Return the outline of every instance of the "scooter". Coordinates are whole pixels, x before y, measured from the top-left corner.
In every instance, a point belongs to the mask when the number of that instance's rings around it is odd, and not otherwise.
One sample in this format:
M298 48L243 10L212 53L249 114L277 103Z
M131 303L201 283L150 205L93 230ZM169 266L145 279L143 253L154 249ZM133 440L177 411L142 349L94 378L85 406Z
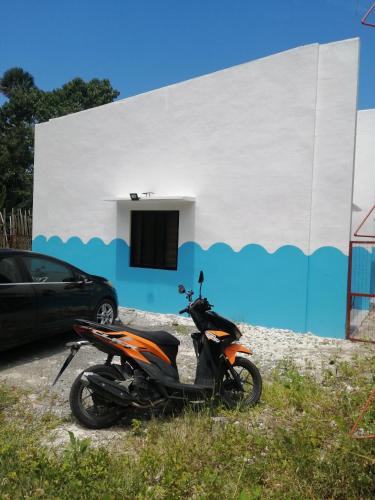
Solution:
M199 297L193 301L193 290L187 291L183 285L179 285L178 292L186 295L188 306L178 313L189 313L199 331L191 334L197 361L196 375L194 384L180 383L176 360L180 340L165 331L146 331L125 326L102 325L84 320L77 320L73 330L84 339L67 344L71 351L54 381L54 385L82 346L91 344L108 356L105 363L89 367L78 376L72 385L69 398L72 412L78 422L89 428L97 429L111 426L127 414L140 410L150 412L176 408L186 403L202 403L212 400L218 400L230 408L239 405L251 406L259 401L262 390L262 379L258 369L249 359L236 355L240 353L253 354L249 348L236 342L241 338L241 332L235 324L212 311L213 306L201 293L204 276L201 270L198 282L200 286ZM119 357L119 363L112 362L115 357Z

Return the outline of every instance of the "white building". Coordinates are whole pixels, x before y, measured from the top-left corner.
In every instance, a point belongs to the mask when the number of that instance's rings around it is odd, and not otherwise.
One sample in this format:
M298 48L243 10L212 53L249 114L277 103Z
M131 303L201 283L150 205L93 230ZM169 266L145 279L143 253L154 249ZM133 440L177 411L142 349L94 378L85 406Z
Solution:
M121 305L159 312L176 312L184 306L177 292L177 283L195 288L199 269L206 271L205 292L221 313L236 320L336 337L344 337L349 242L351 235L351 215L356 134L359 40L353 39L330 44L305 46L86 111L51 120L36 127L33 249L62 258L89 272L106 276L116 284ZM367 128L367 117L375 118L371 112L360 112L359 126ZM373 194L358 194L367 202L358 203L364 212ZM129 193L138 193L140 200L131 202ZM361 152L365 164L369 152Z
M352 221L353 239L356 239L354 233L358 228L375 203L375 108L366 110L358 111L357 120L356 150L355 163L355 175L353 197L354 208ZM375 235L375 228L374 217L366 222L361 233Z

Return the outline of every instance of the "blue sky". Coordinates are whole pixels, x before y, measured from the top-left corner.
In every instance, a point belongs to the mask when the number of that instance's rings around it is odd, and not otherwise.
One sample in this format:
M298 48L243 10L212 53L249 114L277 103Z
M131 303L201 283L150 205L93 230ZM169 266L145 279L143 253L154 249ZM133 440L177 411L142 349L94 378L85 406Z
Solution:
M315 42L323 43L357 36L361 37L361 59L359 109L375 107L375 28L365 28L360 23L360 19L373 0L133 0L0 0L1 31L0 36L0 74L10 67L20 66L34 75L37 85L45 91L54 88L77 76L87 79L108 77L122 98L221 69L297 46ZM375 23L375 12L372 17Z

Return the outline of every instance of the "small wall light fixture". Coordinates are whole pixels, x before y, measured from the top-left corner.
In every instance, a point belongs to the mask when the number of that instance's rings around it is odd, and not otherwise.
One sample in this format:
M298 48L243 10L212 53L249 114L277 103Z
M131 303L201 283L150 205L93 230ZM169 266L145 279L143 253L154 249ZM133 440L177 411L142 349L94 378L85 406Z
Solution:
M137 193L130 193L130 199L133 201L138 201L140 199Z

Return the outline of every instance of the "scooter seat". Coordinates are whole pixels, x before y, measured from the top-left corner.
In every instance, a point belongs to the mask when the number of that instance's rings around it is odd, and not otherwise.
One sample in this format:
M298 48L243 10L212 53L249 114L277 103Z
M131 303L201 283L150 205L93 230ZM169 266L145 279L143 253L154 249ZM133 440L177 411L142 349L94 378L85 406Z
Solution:
M83 324L90 326L109 333L111 332L128 332L146 339L152 341L158 345L165 346L178 346L181 342L171 334L165 331L152 331L142 330L136 329L126 325L103 325L93 322L85 320L76 320L76 323Z
M181 343L178 339L171 334L165 331L159 330L161 331L147 331L134 329L124 325L124 327L120 330L129 332L151 341L159 345L172 346L177 346Z

